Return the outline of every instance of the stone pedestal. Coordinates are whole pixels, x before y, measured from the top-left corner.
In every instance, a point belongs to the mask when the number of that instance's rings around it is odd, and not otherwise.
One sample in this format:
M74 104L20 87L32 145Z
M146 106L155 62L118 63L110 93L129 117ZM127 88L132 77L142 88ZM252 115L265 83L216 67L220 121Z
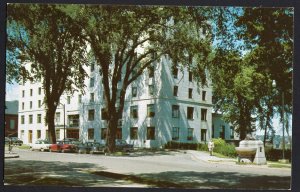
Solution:
M264 146L262 141L258 140L244 140L239 143L239 147L236 148L237 153L238 153L240 158L247 158L251 160L254 163L259 165L266 164L266 160ZM249 155L251 150L251 155L253 154L254 157L250 158L245 155L245 154L249 153ZM254 152L255 150L255 154Z

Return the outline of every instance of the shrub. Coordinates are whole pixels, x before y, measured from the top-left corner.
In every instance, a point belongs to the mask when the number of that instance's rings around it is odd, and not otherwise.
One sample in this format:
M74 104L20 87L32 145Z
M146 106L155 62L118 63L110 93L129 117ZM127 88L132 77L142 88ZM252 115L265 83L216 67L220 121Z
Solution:
M235 148L235 145L233 144L229 144L225 142L226 141L220 138L217 139L213 139L214 144L215 148L214 146L214 152L219 153L225 156L232 157L236 157L237 155Z
M205 149L205 145L200 143L183 143L174 141L170 141L168 142L164 145L165 150L166 149L183 149L194 150ZM206 147L207 149L207 146Z
M269 150L265 150L265 155L267 160L274 161L279 161L277 160L282 159L282 149L267 149ZM285 159L289 159L290 162L291 160L291 151L292 150L289 149L285 150Z

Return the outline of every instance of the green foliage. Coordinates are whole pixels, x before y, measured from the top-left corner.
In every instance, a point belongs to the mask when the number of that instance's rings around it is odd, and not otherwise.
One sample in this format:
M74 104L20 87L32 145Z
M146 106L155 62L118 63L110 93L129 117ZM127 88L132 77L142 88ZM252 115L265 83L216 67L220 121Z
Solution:
M179 149L184 150L182 149L191 150L207 150L207 146L206 144L196 143L183 143L174 141L171 141L167 142L164 146L165 149Z
M265 150L265 155L267 160L272 161L279 161L277 160L282 159L283 155L282 157L282 149L268 149L270 150ZM291 151L292 150L288 149L286 150L285 151L285 159L288 159L291 163Z
M41 82L45 91L44 103L47 110L46 115L46 123L48 124L50 140L54 144L56 140L54 122L54 114L60 100L60 96L64 93L72 93L75 91L74 87L80 89L84 87L84 83L83 79L87 76L82 66L86 63L86 43L82 37L83 29L60 8L68 5L40 4L8 4L7 9L7 52L9 56L7 58L7 76L10 82L13 78L18 82L25 82L29 80L33 82Z
M214 144L215 148L214 146L214 152L221 154L228 157L234 157L234 159L237 155L235 148L236 147L232 144L229 144L225 142L226 141L220 138L217 139L213 139Z

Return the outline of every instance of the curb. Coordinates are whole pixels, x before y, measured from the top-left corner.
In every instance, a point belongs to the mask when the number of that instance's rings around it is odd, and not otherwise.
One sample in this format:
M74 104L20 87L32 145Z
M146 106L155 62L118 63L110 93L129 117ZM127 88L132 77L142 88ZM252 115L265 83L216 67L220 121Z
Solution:
M17 154L8 154L7 152L4 156L5 159L12 158L19 158L19 155Z

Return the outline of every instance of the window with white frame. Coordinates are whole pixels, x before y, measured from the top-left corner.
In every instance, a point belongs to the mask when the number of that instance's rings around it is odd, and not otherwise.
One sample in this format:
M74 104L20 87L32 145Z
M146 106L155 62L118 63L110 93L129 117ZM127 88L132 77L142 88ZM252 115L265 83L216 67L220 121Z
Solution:
M155 105L153 104L148 104L147 107L147 117L154 117L155 115Z
M37 139L40 139L41 137L41 130L37 130Z
M41 115L42 114L38 114L37 117L37 123L41 123L41 118L42 120Z
M15 120L14 119L10 119L10 129L15 129Z
M89 110L88 111L88 119L89 121L93 121L94 120L95 110L93 109Z
M101 131L101 139L104 140L106 139L107 133L107 128L102 128Z
M55 124L59 124L60 122L60 112L56 112L55 115Z
M172 66L172 70L173 78L177 79L178 77L178 68L174 66L173 68Z
M194 107L187 107L187 119L192 120L194 119Z
M88 140L93 140L94 138L94 128L89 128L88 131Z
M201 129L201 141L206 141L207 140L206 137L207 130L205 129Z
M148 87L149 95L152 96L154 95L154 85L149 85Z
M137 105L135 106L131 106L130 109L130 117L133 118L138 118L138 106Z
M108 115L107 108L102 108L101 111L101 119L103 120L107 120L108 119Z
M178 96L178 86L174 86L173 89L173 96Z
M172 117L175 118L179 118L179 105L172 105Z
M94 71L95 65L94 63L91 63L90 70L92 73Z
M192 82L193 80L193 72L190 71L189 74L189 82Z
M154 67L153 66L149 66L148 68L148 72L149 78L153 78L154 76Z
M179 140L179 127L173 127L172 130L172 140Z
M25 116L23 114L21 117L21 124L24 124L25 122Z
M90 88L94 87L94 78L92 78L94 77L90 78L90 86L89 84Z
M138 128L136 127L131 127L130 130L130 139L133 140L137 140L138 138Z
M147 127L147 140L155 140L155 127Z
M189 88L188 93L189 98L192 98L193 96L193 89L191 88Z
M78 103L82 103L82 95L80 93L78 96Z
M206 101L206 91L202 91L202 101Z
M33 122L33 115L29 115L29 124L32 124Z
M194 132L194 128L188 128L187 140L193 140Z
M201 121L207 121L207 109L201 109Z
M90 93L90 102L94 102L94 93Z
M137 95L137 87L132 87L132 97L136 97Z

